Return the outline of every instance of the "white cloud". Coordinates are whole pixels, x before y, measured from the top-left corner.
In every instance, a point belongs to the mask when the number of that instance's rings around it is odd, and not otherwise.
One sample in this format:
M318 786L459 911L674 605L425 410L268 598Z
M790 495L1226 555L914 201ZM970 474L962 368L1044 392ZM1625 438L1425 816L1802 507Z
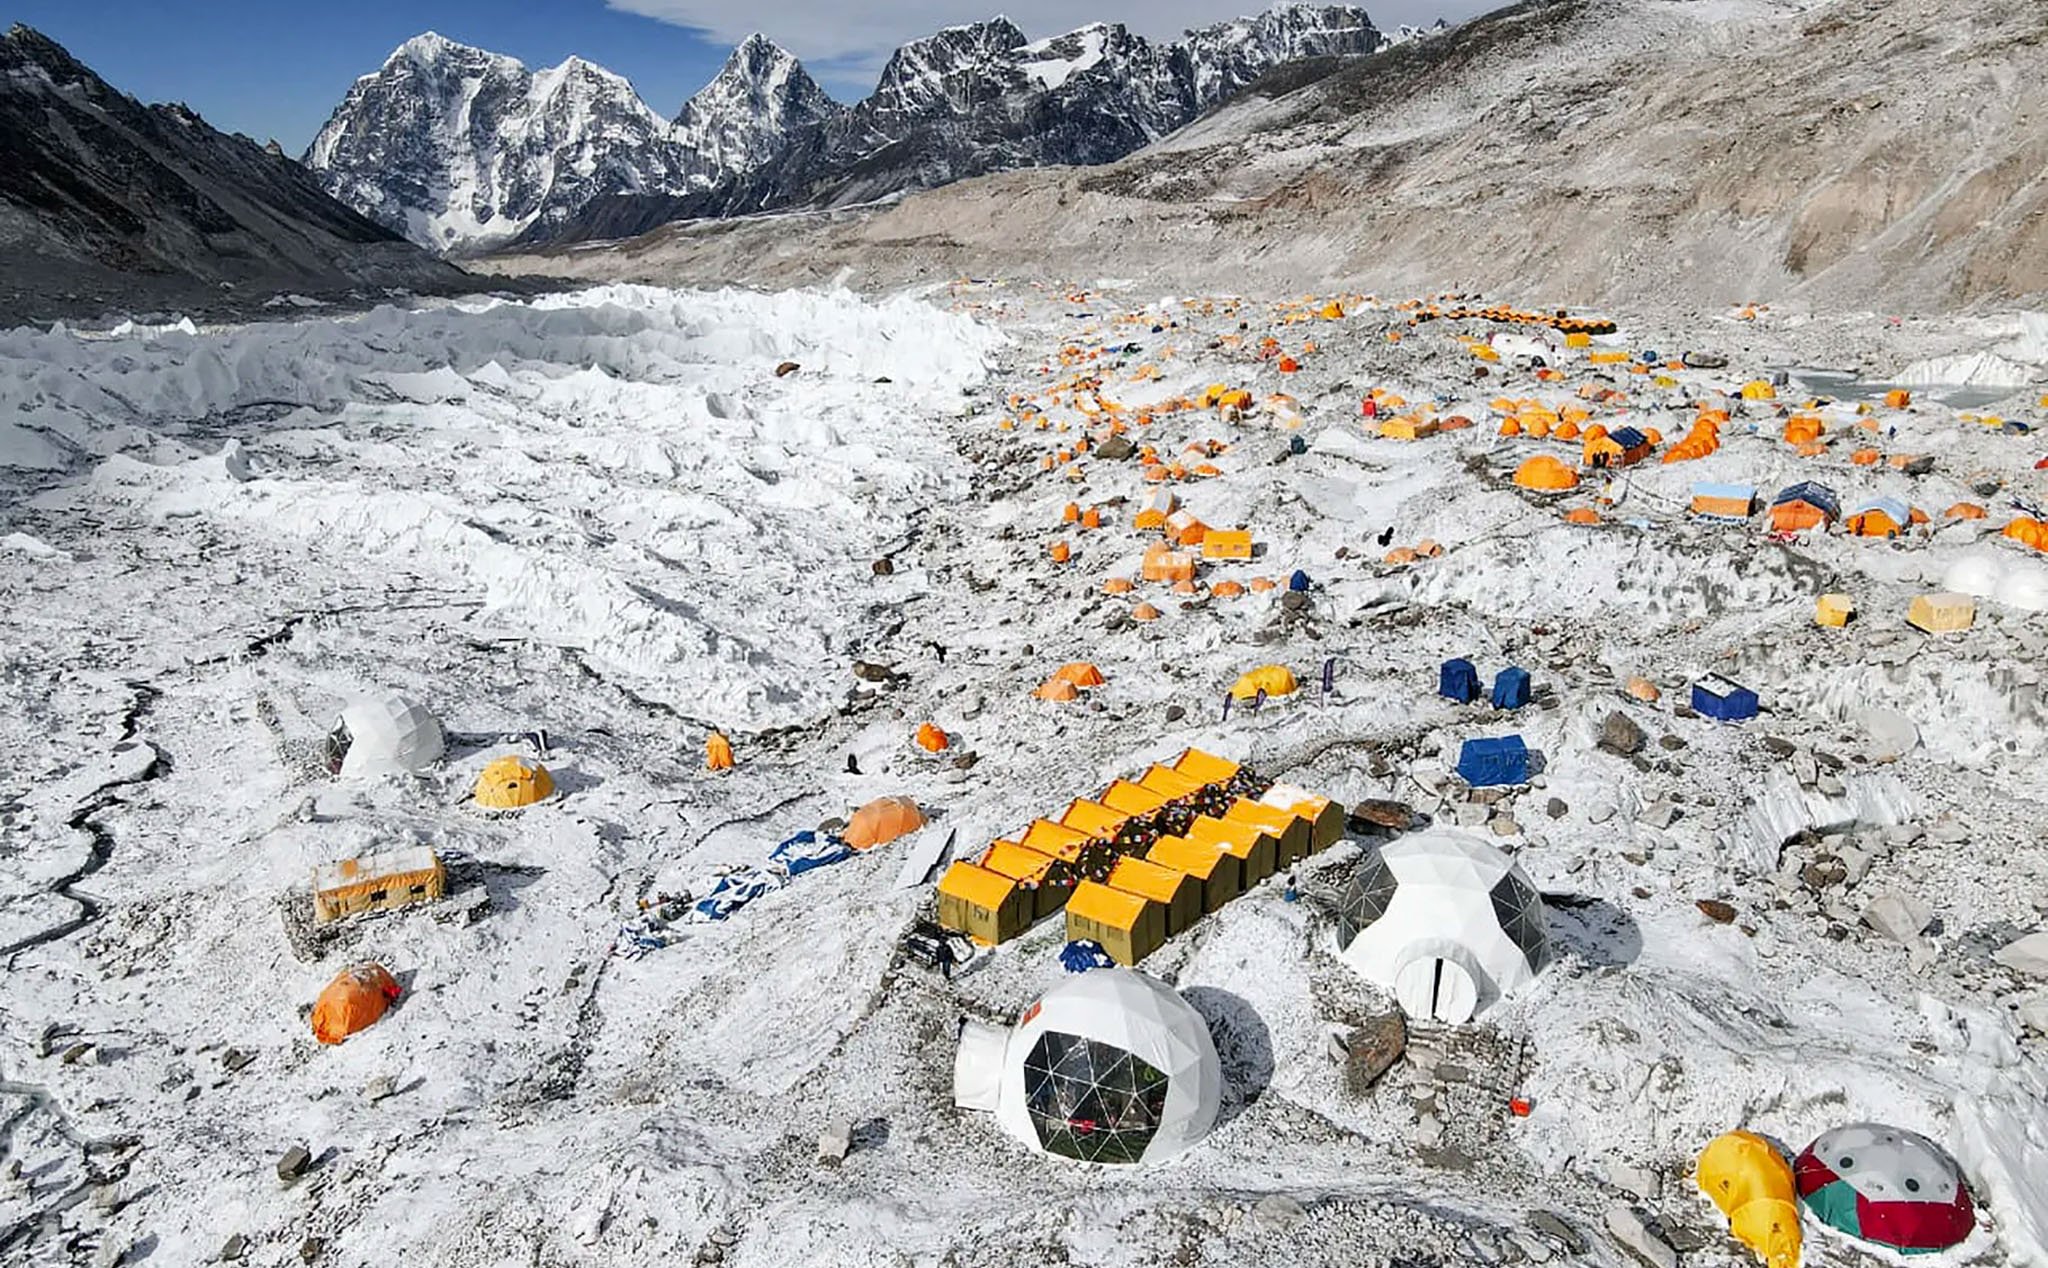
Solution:
M858 5L839 0L779 0L754 7L733 4L728 0L606 0L609 7L699 31L712 44L730 45L758 30L798 56L818 79L841 96L865 94L894 48L943 28L992 17L1003 0L872 0ZM1120 22L1149 39L1175 39L1185 30L1268 8L1267 0L1034 0L1008 15L1032 39L1055 35L1092 22ZM1438 16L1457 21L1495 6L1503 0L1382 0L1362 5L1382 29L1433 22Z

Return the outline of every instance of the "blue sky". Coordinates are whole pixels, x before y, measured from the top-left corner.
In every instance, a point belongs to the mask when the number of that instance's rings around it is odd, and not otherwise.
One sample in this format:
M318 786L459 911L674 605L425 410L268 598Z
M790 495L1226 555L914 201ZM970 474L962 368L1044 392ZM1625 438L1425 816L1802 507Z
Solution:
M1002 12L1003 0L778 0L746 6L727 0L220 0L0 0L0 25L24 22L56 40L117 87L146 101L182 100L220 128L278 140L294 155L302 151L357 76L375 70L398 44L426 29L542 67L576 54L627 77L651 107L669 116L715 73L733 44L756 28L792 50L835 97L853 101L866 93L893 47L942 27ZM1171 38L1185 28L1265 8L1268 0L1036 0L1008 5L1011 17L1035 39L1094 21L1121 21L1150 38ZM1382 28L1444 16L1456 22L1502 0L1367 0L1364 6Z

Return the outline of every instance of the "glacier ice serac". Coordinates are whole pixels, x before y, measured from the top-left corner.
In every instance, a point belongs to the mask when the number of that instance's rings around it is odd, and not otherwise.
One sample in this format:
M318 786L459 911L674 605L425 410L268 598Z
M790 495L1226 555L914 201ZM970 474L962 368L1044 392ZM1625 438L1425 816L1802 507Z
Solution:
M629 234L678 217L731 214L806 204L846 204L1019 166L1110 162L1164 135L1278 67L1306 58L1373 53L1390 42L1361 8L1284 5L1264 13L1189 32L1179 41L1157 44L1114 24L1097 24L1036 42L1005 18L945 29L895 51L871 95L850 107L833 101L790 53L757 33L737 46L715 78L669 120L648 106L625 79L577 57L536 72L514 59L425 34L406 42L375 72L357 80L311 145L304 160L333 196L426 247L458 255L529 243Z

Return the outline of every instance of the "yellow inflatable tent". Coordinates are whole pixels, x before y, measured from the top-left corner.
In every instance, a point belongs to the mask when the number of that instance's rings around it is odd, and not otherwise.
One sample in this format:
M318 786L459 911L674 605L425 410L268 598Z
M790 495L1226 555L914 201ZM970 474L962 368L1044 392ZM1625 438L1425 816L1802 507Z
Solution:
M1729 1220L1731 1235L1750 1248L1767 1268L1799 1268L1802 1242L1792 1167L1774 1146L1762 1137L1746 1131L1732 1131L1714 1139L1699 1156L1696 1181Z
M529 767L514 756L507 755L488 763L479 774L474 791L476 803L488 809L514 809L529 806L547 798L554 792L554 782L545 767L537 763Z
M1236 700L1250 700L1258 696L1262 690L1268 698L1291 694L1297 690L1298 685L1295 677L1288 667L1276 664L1269 664L1244 673L1232 687L1230 693Z

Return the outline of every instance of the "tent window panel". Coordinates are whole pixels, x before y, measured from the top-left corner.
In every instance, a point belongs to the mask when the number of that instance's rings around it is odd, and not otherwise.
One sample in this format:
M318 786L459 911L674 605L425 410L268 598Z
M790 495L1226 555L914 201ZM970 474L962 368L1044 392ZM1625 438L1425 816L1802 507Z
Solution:
M414 895L425 895L427 887L425 884L417 884L412 886L410 892Z
M380 903L387 900L387 891L381 889L370 892L369 901Z
M1380 854L1376 852L1359 863L1346 889L1340 907L1340 937L1347 944L1361 932L1384 916L1392 903L1398 882Z
M1084 1161L1112 1163L1136 1163L1155 1135L1163 1112L1169 1080L1162 1072L1120 1048L1057 1032L1044 1033L1024 1062L1027 1111L1042 1146L1050 1152Z

